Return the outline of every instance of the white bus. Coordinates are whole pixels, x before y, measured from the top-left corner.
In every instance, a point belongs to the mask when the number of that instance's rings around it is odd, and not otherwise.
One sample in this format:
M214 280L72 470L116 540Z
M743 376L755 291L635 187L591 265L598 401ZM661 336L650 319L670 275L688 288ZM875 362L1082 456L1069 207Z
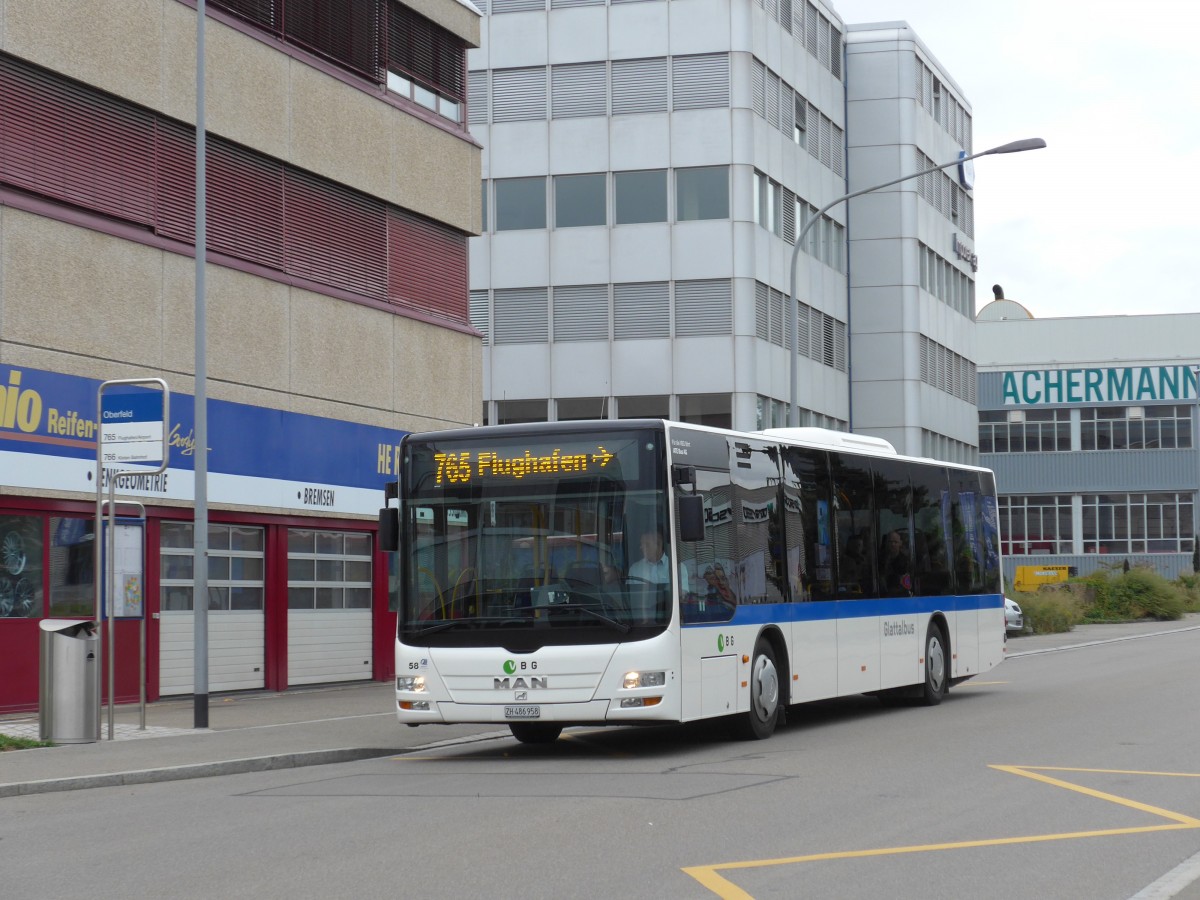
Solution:
M398 551L396 693L398 719L404 724L505 723L521 742L554 742L566 725L634 725L727 717L746 738L767 738L791 704L861 693L938 704L949 687L997 665L1004 656L1005 628L994 476L986 469L900 456L883 440L809 428L743 433L657 420L625 420L484 427L406 436L398 482L388 490L399 502L380 511L381 547Z

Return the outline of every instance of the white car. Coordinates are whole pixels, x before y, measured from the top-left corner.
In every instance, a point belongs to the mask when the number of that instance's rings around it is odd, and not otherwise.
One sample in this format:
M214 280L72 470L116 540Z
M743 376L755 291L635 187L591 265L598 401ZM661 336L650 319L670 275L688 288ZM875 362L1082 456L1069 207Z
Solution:
M1016 602L1005 596L1005 621L1007 633L1021 633L1024 628L1024 624L1022 611L1020 607Z

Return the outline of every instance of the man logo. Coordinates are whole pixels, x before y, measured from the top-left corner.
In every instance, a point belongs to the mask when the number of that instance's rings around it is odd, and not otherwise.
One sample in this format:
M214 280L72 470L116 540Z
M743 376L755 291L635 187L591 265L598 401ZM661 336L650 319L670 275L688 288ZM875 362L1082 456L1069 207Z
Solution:
M506 678L493 678L493 689L498 690L527 690L548 689L548 679L544 677L530 677L528 680L522 676L514 679Z

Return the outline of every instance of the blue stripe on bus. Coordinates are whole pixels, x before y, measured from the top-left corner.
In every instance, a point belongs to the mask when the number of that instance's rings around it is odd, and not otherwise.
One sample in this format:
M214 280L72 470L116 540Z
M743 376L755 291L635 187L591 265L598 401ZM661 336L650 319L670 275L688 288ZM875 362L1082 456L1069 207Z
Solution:
M937 611L952 612L965 612L1003 608L1002 595L980 595L920 597L786 603L756 604L739 605L731 620L711 622L685 623L683 627L727 627L731 625L760 625L773 622L814 621L933 613Z

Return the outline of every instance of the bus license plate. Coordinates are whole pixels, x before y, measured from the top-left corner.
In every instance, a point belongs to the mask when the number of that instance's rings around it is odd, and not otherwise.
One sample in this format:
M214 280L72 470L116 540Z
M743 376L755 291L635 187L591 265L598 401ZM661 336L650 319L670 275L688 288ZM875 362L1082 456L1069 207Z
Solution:
M506 719L529 719L540 718L540 706L536 705L515 705L513 706L505 706L504 711L504 715Z

